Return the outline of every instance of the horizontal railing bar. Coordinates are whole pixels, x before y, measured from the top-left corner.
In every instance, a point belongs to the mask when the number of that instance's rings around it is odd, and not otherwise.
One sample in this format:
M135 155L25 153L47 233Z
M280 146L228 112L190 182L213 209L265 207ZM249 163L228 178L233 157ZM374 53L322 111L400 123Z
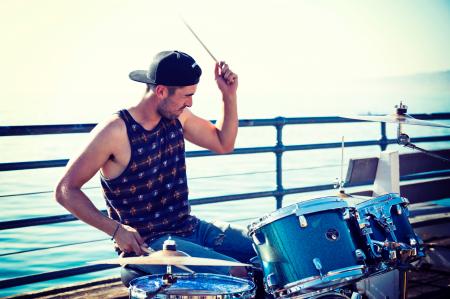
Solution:
M91 131L97 124L89 123L91 124L71 124L49 125L31 125L9 126L0 126L0 136L15 136L34 135L57 134L86 133ZM335 123L343 123L366 122L363 120L359 120L336 116L324 116L322 117L306 117L288 118L280 117L268 119L243 119L239 120L239 126L242 127L269 126L290 125L299 124L312 124ZM441 120L450 119L450 113L433 113L431 114L411 114L414 118L425 120ZM214 123L215 119L210 121Z
M208 197L190 200L190 205L198 205L212 203L216 203L257 198L289 195L293 194L329 190L335 189L333 184L326 184L324 185L319 185L293 188L289 188L279 191L275 190L271 191L267 191L247 193ZM63 214L65 215L60 215L40 217L6 221L0 222L0 230L14 229L19 228L49 224L53 224L79 220L71 214ZM450 170L441 170L439 171L427 172L401 176L399 180L404 181L431 178L445 177L450 175ZM346 187L357 187L371 184L374 182L368 181L363 183L348 185ZM106 210L100 210L103 214L107 215Z
M34 161L20 162L16 162L0 163L0 171L26 170L31 169L49 168L56 167L63 167L67 164L69 160L67 159L60 159L58 160L52 160Z
M302 150L324 149L339 148L342 146L342 142L336 142L332 143L305 144L297 145L287 145L280 147L275 146L261 147L237 148L232 152L224 155L254 154L261 153L282 152ZM67 163L69 159L61 159L59 160L48 160L38 161L18 162L0 163L0 171L6 171L21 170L41 168L60 167L64 167ZM411 138L412 143L434 142L445 141L450 141L450 135L446 135L442 136L435 136ZM379 145L383 142L379 140L370 140L366 141L350 141L345 143L346 148L347 147L370 146ZM186 152L186 157L192 158L197 157L214 156L219 155L209 150L198 150L196 151L190 151ZM384 142L387 144L397 144L397 139L389 139Z
M0 280L0 289L8 288L13 287L34 283L56 279L94 272L106 270L115 268L120 266L118 265L108 265L94 264L96 265L91 265L71 268L67 269L54 271L43 273L13 278L2 280Z
M84 133L88 133L94 128L96 124L64 124L60 125L40 125L18 126L0 126L0 136L19 136L34 135L57 134ZM348 119L335 116L329 117L314 117L292 118L281 118L283 117L268 119L245 119L239 120L239 127L271 126L293 124L327 123L346 122L350 123L353 122L361 122L361 120ZM215 123L215 119L210 121Z
M15 220L4 221L0 222L0 230L14 229L26 227L43 225L60 223L74 221L79 219L71 214L65 214L63 215L47 216L30 218ZM106 215L106 210L101 210L102 213Z
M63 214L65 215L60 215L41 217L30 218L17 220L13 220L0 222L0 230L14 229L19 228L49 224L54 224L63 222L74 221L79 220L71 214ZM191 205L198 205L210 203L215 203L231 201L238 200L258 198L265 197L272 197L281 194L290 194L294 193L289 189L286 189L283 191L269 191L257 192L219 196L209 197L197 199L193 199L189 201ZM319 191L324 190L323 186L311 186L309 187L305 187L305 190L313 191ZM102 213L106 215L106 210L101 210ZM332 186L331 184L326 186Z
M439 170L426 172L409 174L407 175L401 176L401 181L407 181L421 179L436 178L450 176L450 169L445 169L447 170Z
M276 170L267 170L265 171L260 171L242 172L223 174L205 176L191 177L188 179L191 181L201 179L222 178L226 177L245 176L253 175L258 174L271 174L276 173ZM41 194L49 194L55 192L52 190L46 190L44 191L38 191L32 192L18 193L0 194L0 198L4 198L13 197L34 195ZM298 171L312 169L316 169L330 167L335 167L342 166L339 164L324 164L324 165L309 167L287 168L283 169L283 173L288 172L294 171ZM82 190L95 189L100 189L102 186L93 186L89 187L83 187Z
M40 247L23 250L18 251L14 251L0 254L0 257L26 253L35 251L39 251L52 249L70 246L79 245L88 243L92 243L97 242L110 240L107 238L103 238L101 239L91 240L72 243L68 243L56 245L45 247Z
M38 125L4 126L0 126L0 136L12 136L35 135L59 134L76 133L87 133L91 131L97 124L61 124L59 125Z

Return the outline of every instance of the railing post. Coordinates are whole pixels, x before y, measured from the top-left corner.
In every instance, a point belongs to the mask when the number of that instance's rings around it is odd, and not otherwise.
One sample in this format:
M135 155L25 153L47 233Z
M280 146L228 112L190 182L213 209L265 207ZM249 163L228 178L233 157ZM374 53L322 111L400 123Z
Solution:
M276 121L277 141L275 153L276 157L276 182L277 186L276 205L276 209L282 208L283 192L284 188L282 182L282 156L284 151L284 147L282 137L282 131L285 124L285 119L282 117L277 117Z
M379 141L380 143L381 150L384 151L386 150L388 144L388 140L386 134L386 124L385 122L381 122L381 137Z

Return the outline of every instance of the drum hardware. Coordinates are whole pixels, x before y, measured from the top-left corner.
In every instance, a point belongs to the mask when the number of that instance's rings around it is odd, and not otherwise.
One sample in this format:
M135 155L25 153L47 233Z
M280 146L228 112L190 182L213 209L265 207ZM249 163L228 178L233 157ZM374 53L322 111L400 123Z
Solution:
M323 275L321 269L322 271L322 265L319 258L314 258L313 261L313 263L315 267L318 271L321 278L323 278Z
M377 218L375 217L374 219L380 226L384 228L386 232L389 232L393 240L394 241L395 241L396 243L397 239L394 233L394 232L396 229L396 228L391 217L383 216L379 217L381 218Z
M274 273L270 273L267 277L267 282L268 290L272 290L273 288L279 286L278 281L275 274Z
M400 250L399 248L399 257L401 262L403 263L407 263L408 260L415 255L415 248L405 247L407 246L402 246Z
M260 232L255 232L252 237L253 241L256 245L260 245L264 244L265 240L265 239L264 235Z
M401 215L402 213L402 209L400 205L395 205L396 211L398 215Z
M395 250L389 250L389 260L394 261L397 259L397 255Z
M304 228L305 226L306 228L308 224L306 219L305 216L302 215L298 216L298 217L300 225L300 227Z
M358 261L364 261L366 260L366 256L362 250L360 249L356 249L355 251L355 255Z
M335 179L334 186L334 188L338 188L339 189L337 197L342 198L342 199L349 198L352 196L350 195L345 193L344 186L345 184L343 176L344 168L344 136L342 136L341 143L341 154L340 173L340 177Z
M409 211L406 206L410 203L407 199L396 194L388 194L357 204L356 208L361 217L355 217L359 221L361 234L365 240L366 248L368 255L368 263L370 272L375 275L388 269L393 269L403 267L409 263L424 255L421 243L423 243L414 232L408 219Z
M353 292L350 299L362 299L362 295L356 292Z
M342 216L343 220L349 220L351 217L350 210L348 209L344 209L342 213Z

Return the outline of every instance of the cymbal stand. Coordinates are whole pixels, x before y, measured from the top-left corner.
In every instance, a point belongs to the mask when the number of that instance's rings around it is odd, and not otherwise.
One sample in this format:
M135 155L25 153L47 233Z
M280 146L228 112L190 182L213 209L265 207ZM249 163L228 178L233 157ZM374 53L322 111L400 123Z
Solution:
M405 147L410 148L414 150L417 150L429 156L445 161L450 163L450 159L436 154L424 149L417 146L410 142L410 137L406 134L402 132L402 124L400 123L398 124L397 133L397 142L399 145L403 145ZM399 115L405 115L407 111L407 106L402 104L400 101L400 105L396 106L398 116Z
M164 285L170 285L176 282L177 280L177 278L173 275L172 270L172 265L168 264L166 268L166 272L163 276L163 279ZM176 251L176 243L174 239L173 241L169 235L169 238L163 242L163 249L165 250L169 250Z
M340 178L336 178L334 186L335 188L339 188L339 195L345 195L344 185L345 183L343 177L344 158L344 136L342 136L341 147L341 157L340 174Z

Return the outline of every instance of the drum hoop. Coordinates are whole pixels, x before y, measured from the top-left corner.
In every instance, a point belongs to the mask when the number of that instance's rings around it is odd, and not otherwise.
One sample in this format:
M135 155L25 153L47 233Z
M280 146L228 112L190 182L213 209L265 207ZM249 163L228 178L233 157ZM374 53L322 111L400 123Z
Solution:
M241 278L217 274L207 273L196 273L192 274L188 273L178 273L174 274L179 278L214 278L219 279L224 281L228 281L239 282L243 284L244 289L233 293L226 294L222 294L218 295L217 293L209 292L206 289L202 294L198 293L197 294L183 293L180 289L180 294L177 292L166 294L162 293L157 296L164 296L164 298L171 298L174 296L184 295L188 296L205 296L207 298L214 296L210 298L215 298L220 295L222 299L231 298L235 298L234 295L239 295L243 298L247 298L246 294L250 295L255 293L255 285L252 281ZM131 296L132 292L139 293L149 293L144 290L139 288L136 284L138 281L147 279L152 278L160 278L163 274L156 274L152 275L148 275L136 278L131 281L129 287L129 293ZM251 296L248 298L252 298Z
M339 286L337 285L347 284L349 281L356 280L364 276L366 271L366 266L362 265L348 267L329 271L326 275L320 276L314 276L310 277L294 282L288 284L284 286L283 290L277 290L276 292L286 293L288 294L297 293L301 291L304 293L308 293L318 291L317 287L324 291L328 291L335 288ZM323 287L323 283L334 283L330 285Z
M338 197L324 197L300 202L281 208L275 211L265 215L249 225L249 234L251 234L256 230L264 226L283 218L292 214L294 214L297 216L310 214L329 210L342 209L348 209L350 208L347 202Z
M402 197L395 193L391 193L373 198L360 203L356 204L356 209L362 209L376 205L385 204L395 205L398 204L402 204L402 203L407 205L410 203L409 202L406 198Z

